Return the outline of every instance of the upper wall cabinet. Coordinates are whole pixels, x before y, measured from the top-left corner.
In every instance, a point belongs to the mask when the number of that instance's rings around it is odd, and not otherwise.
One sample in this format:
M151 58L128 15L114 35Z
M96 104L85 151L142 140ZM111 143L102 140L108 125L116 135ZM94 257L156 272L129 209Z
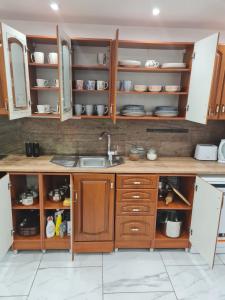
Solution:
M59 75L60 97L60 109L61 121L64 121L72 117L73 113L73 109L72 102L73 104L72 95L72 77L71 48L71 42L70 38L66 35L60 27L61 26L57 26L57 38L58 46L59 68Z
M1 61L1 89L2 87L1 96L4 98L0 100L3 107L4 105L7 112L8 111L10 120L25 117L31 115L31 107L30 94L29 77L27 55L27 49L26 36L10 27L2 23L1 24L1 33L0 37L1 41L0 49Z
M217 48L219 33L217 33L210 36L195 43L193 55L192 70L190 80L188 99L187 108L186 119L190 121L206 124L207 121L208 107L210 99L212 82L214 73L214 68Z

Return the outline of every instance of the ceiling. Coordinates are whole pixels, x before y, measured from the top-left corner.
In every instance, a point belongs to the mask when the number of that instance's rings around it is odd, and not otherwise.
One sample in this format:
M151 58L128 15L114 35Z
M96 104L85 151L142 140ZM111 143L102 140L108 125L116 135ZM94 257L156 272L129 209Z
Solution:
M146 26L195 28L214 29L225 30L225 19L224 15L225 9L225 0L52 0L59 4L60 10L57 12L52 11L49 5L52 1L48 0L0 0L0 15L2 19L42 21L53 22L83 23L90 24L120 25L131 26ZM159 16L153 18L152 11L153 7L159 7L161 11Z

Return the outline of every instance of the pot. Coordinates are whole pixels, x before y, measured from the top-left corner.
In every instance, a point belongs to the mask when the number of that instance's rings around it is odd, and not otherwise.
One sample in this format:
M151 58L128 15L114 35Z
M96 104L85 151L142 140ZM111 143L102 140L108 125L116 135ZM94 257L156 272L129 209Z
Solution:
M161 220L161 229L163 234L168 237L172 238L176 238L180 237L182 231L183 219L181 214L176 211L167 211L164 220Z
M64 200L65 198L65 189L63 188L57 188L59 189L54 189L50 191L48 195L50 200L54 202L59 202Z

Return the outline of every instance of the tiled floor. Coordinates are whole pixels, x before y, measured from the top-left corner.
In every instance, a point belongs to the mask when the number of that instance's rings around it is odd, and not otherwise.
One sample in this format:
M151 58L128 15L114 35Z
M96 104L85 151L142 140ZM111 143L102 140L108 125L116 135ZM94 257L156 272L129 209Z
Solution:
M179 299L186 300L225 300L225 255L217 255L215 268L211 271L198 254L190 254L183 251L156 251L152 253L145 251L128 251L121 251L110 254L89 254L76 255L74 263L71 260L71 256L68 252L60 251L43 254L39 252L19 252L16 256L10 251L0 264L0 300L103 300L175 300Z

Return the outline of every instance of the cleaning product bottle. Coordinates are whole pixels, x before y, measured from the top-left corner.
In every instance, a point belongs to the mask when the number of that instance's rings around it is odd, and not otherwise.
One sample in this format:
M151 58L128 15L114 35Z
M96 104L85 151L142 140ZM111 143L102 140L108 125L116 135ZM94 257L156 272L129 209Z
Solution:
M46 233L47 238L51 238L54 237L55 233L55 225L53 219L53 217L52 216L48 216L47 218Z
M60 210L55 213L56 225L55 230L56 236L59 236L60 234L60 226L62 222L62 216L63 210Z

